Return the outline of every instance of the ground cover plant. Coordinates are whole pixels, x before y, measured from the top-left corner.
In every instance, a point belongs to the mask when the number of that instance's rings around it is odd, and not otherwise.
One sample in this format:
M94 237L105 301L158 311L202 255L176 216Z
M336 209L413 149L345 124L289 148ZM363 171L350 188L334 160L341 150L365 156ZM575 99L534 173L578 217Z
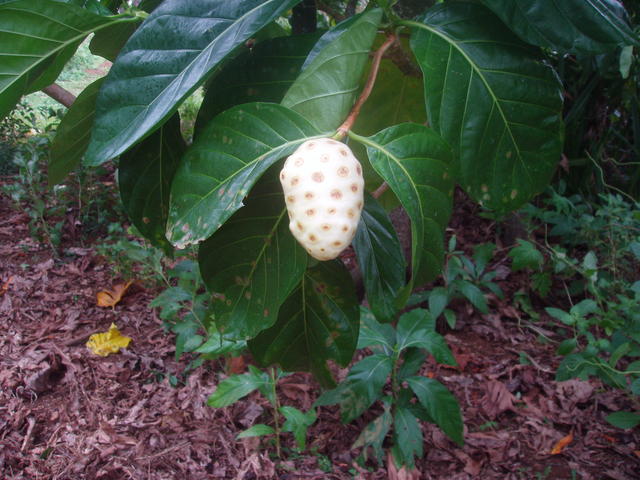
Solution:
M116 160L122 206L138 232L170 258L187 248L197 248L198 278L193 263L185 263L154 304L178 338L178 350L216 356L246 344L255 362L265 367L277 364L286 371L310 371L325 389L337 386L330 364L349 366L357 347L376 347L362 339L361 324L377 332L382 350L353 366L345 381L320 399L321 404L355 402L357 414L342 415L349 422L381 397L386 410L358 445L374 447L376 457L392 425L394 467L414 467L414 456L422 454L418 419L436 423L454 442L463 443L463 428L456 400L439 381L416 376L427 352L440 362L456 363L434 326L441 314L452 329L456 324L450 301L467 298L482 314L488 312L485 294L503 295L493 273L485 270L495 246L479 245L471 257L456 251L455 236L445 252L445 230L452 215L455 187L461 188L493 218L500 218L521 207L547 187L560 161L564 146L563 83L554 66L560 56L606 56L618 60L622 74L630 75L637 37L621 4L612 0L552 2L474 1L416 2L373 1L323 17L326 29L317 30L316 4L289 0L231 2L207 1L80 2L7 0L0 2L0 61L9 71L0 78L0 115L8 115L23 95L52 84L86 36L93 34L89 49L113 63L109 75L90 84L71 105L54 137L48 171L50 185L56 185L81 164L92 168ZM320 261L306 254L316 240L311 233L298 243L289 228L305 230L310 224L289 219L295 215L315 215L328 201L297 211L282 190L284 160L309 161L301 146L325 145L347 144L359 159L356 188L364 201L346 205L342 189L332 210L359 220L352 245L371 314L362 318L355 280L341 259ZM596 307L584 298L573 311L547 310L549 314L575 329L575 347L596 344L589 336ZM179 108L201 87L205 89L189 145L182 136ZM400 204L410 219L410 253L406 258L387 209ZM523 239L512 253L514 269L543 268L532 244ZM598 339L597 347L606 352L609 370L634 349L633 342L608 344ZM609 286L593 283L594 254L582 259L590 294L602 298ZM358 386L364 367L378 359L382 367L371 390ZM330 174L319 169L309 171L309 182L335 181L354 172ZM445 265L444 285L416 297L413 289L436 279ZM561 351L575 361L576 355L566 342ZM425 300L430 308L403 311ZM49 225L37 207L39 225ZM391 377L390 396L381 390ZM545 288L541 270L537 290ZM635 253L632 240L624 247Z

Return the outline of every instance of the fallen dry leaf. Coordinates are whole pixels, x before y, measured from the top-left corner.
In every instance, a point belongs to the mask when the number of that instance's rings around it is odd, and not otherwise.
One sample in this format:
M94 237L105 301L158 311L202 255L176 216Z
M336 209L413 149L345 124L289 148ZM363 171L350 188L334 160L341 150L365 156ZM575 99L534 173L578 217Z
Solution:
M13 280L13 278L15 277L11 276L2 284L2 287L0 287L0 296L4 294L8 291L9 286Z
M421 477L421 472L416 469L408 469L405 465L400 468L397 467L393 458L393 455L389 452L387 455L387 478L390 480L419 480Z
M101 356L106 356L112 353L118 353L121 348L125 348L128 346L132 339L121 334L116 325L112 323L108 331L103 333L98 333L91 335L86 345L94 354Z
M508 390L504 383L492 380L487 383L486 389L486 393L482 400L482 406L488 417L493 420L500 414L507 410L516 411L514 404L515 398Z
M129 287L133 282L129 281L125 283L120 283L113 286L112 290L106 290L100 291L96 294L97 300L97 305L101 307L113 307L120 302L123 296Z
M562 453L562 452L566 446L570 444L573 440L573 434L572 432L567 435L558 441L553 448L550 453L553 455L556 455Z

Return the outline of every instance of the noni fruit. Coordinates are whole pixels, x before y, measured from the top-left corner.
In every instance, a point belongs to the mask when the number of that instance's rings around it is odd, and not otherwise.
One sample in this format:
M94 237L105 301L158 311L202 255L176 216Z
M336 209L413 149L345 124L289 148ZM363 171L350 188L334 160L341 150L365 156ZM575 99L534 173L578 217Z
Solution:
M356 232L363 205L364 182L361 165L347 146L341 142L328 138L321 138L306 141L287 159L280 174L280 179L290 220L289 226L292 233L299 243L315 258L322 261L334 259L350 244Z

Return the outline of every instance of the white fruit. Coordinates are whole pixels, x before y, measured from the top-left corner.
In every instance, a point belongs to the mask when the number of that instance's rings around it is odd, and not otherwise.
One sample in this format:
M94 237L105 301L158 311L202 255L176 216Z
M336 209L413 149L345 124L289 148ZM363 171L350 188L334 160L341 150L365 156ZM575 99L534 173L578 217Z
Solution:
M364 180L362 174L362 167L349 148L341 142L328 138L320 138L304 142L286 161L280 175L290 222L289 226L292 233L299 243L315 258L323 261L335 258L351 243L356 231L363 205Z

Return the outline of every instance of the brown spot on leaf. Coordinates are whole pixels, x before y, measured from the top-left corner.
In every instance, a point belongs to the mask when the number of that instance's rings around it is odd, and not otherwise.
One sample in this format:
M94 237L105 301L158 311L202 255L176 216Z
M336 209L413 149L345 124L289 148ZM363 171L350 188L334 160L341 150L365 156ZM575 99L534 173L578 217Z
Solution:
M313 192L306 192L304 196L305 196L306 199L313 199L314 197L314 196Z
M287 201L290 203L294 203L295 201L295 197L294 195L291 195L287 196Z
M343 156L348 156L348 151L347 153L346 149L342 148L339 151L339 153Z
M308 216L314 216L316 212L315 213L315 209L310 209L306 210L307 217Z
M354 213L353 209L348 209L347 212L347 216L351 218L354 218L355 216L355 211Z
M343 177L344 177L348 176L349 172L349 169L345 166L341 166L337 171L338 176Z
M331 225L326 223L324 224L322 224L321 229L324 231L329 231L331 229Z
M335 189L330 192L331 199L332 198L338 200L342 198L342 193L340 190L336 189Z
M320 183L324 181L324 176L322 172L314 172L312 175L312 180L316 182Z
M338 247L342 245L342 242L338 241L334 241L333 244L334 246Z
M298 221L296 225L297 227L300 231L304 231L304 226L299 222Z
M330 208L329 207L328 212L331 215L337 214L335 213L337 212L336 208L332 208L334 207Z
M351 191L355 193L357 193L359 189L359 188L357 184L352 184L350 187Z

